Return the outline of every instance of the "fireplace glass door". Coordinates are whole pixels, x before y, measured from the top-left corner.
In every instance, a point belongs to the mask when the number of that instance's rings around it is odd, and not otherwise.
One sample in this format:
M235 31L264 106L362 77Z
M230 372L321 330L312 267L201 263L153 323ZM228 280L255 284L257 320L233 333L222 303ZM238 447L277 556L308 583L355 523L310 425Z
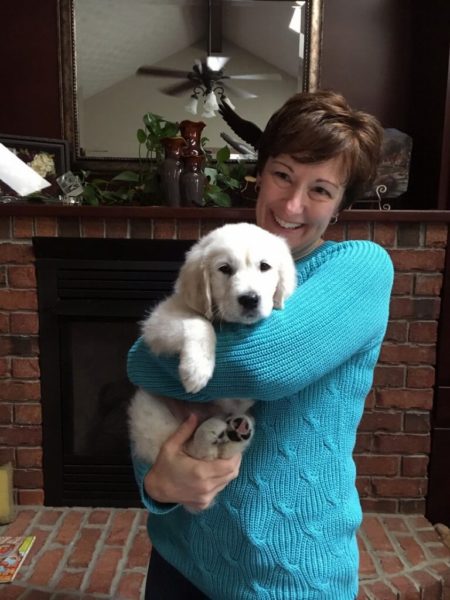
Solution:
M35 238L33 242L36 256L40 329L39 333L43 424L44 501L47 505L124 507L140 505L131 464L127 428L127 407L134 390L126 375L126 358L128 350L139 334L139 324L152 305L170 293L180 265L192 242L161 240L103 240L56 238Z

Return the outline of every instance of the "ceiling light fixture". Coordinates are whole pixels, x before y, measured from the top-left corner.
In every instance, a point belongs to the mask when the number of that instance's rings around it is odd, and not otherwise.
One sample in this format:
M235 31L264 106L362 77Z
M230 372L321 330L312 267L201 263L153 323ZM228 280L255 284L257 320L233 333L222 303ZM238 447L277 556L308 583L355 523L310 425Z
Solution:
M209 88L199 86L195 87L191 96L188 102L184 107L186 111L193 115L197 115L199 110L199 100L203 100L203 111L200 115L205 118L212 118L216 116L219 109L218 98L230 106L233 110L235 107L226 95L223 88L220 85Z

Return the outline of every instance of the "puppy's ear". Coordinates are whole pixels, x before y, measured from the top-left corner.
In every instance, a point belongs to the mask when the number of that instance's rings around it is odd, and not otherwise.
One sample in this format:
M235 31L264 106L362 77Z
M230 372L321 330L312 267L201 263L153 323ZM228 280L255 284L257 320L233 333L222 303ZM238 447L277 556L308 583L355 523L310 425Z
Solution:
M297 283L297 276L294 262L290 251L284 240L280 240L281 244L279 255L278 276L278 283L274 294L273 301L274 308L282 309L284 306L284 302L295 290Z
M200 247L196 245L188 252L185 262L181 268L179 275L175 284L175 290L183 299L186 304L193 310L205 316L208 320L212 320L212 306L211 287L209 273L206 264L204 253Z

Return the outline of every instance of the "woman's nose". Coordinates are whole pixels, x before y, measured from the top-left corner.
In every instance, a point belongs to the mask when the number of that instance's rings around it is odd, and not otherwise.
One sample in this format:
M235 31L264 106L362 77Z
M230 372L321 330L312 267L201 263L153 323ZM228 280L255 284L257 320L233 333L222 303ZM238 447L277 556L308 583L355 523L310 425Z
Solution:
M291 192L286 200L286 207L293 212L301 212L304 208L307 202L307 198L306 191L302 188L299 187L291 191Z

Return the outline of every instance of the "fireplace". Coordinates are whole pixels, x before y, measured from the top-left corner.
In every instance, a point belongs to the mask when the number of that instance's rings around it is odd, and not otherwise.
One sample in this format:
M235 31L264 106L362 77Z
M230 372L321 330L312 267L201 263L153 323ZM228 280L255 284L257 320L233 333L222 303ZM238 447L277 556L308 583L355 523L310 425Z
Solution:
M127 378L125 367L127 351L139 332L139 322L153 304L169 293L184 255L193 242L178 240L149 240L46 238L36 237L33 241L36 263L39 317L39 333L43 428L43 470L46 505L122 507L140 505L130 460L126 420L127 406L134 389Z
M88 333L97 338L110 332L114 342L104 345L116 349L114 370L123 369L129 338L133 340L139 320L154 300L172 287L168 280L149 289L154 264L164 262L159 271L169 271L168 279L174 278L184 249L203 234L225 223L252 219L244 210L143 208L22 206L0 206L0 463L13 463L15 494L19 505L59 504L128 505L138 501L126 446L125 455L117 451L116 437L107 435L115 451L106 460L97 456L98 446L103 453L108 446L103 435L82 436L77 445L91 448L89 456L77 455L66 440L70 421L69 402L73 402L71 360L88 363L83 336ZM358 470L357 483L364 511L424 514L430 437L429 422L433 398L435 354L448 226L445 215L426 211L417 215L401 212L346 211L326 236L332 240L371 239L386 247L394 259L396 274L389 326L358 434L355 458ZM110 403L116 406L129 394L123 370L103 388L101 404L107 413ZM99 273L88 279L91 268L106 265L114 286ZM40 331L37 316L36 257L39 263ZM61 343L68 330L73 338L77 356ZM79 282L67 267L73 264L87 272ZM98 417L109 434L114 415ZM66 261L65 270L58 285L55 270ZM104 298L101 294L113 286L116 300ZM54 294L52 300L42 291L45 281ZM124 281L116 269L135 279ZM45 450L43 454L42 432L44 428ZM101 371L94 369L97 381ZM46 472L43 482L43 461Z

